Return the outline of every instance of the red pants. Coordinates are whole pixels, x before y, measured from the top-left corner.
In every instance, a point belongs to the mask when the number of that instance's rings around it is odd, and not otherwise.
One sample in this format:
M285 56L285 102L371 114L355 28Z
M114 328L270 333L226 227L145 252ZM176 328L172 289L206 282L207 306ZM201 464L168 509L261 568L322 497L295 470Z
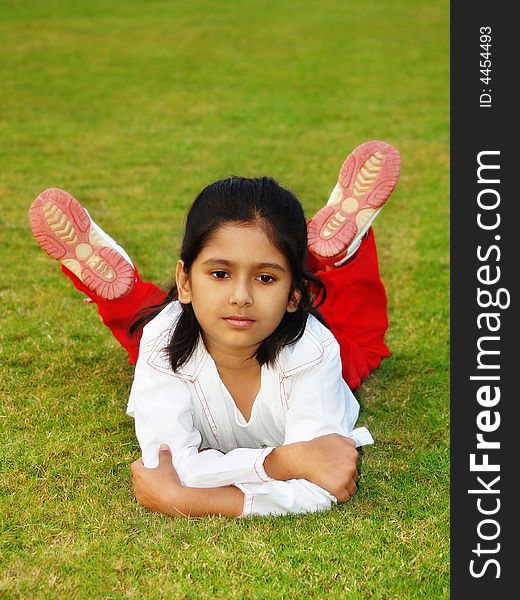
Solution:
M310 267L325 284L327 296L320 310L340 346L343 377L352 390L359 387L363 379L379 366L381 359L391 355L383 339L388 326L386 291L379 275L376 247L372 228L352 259L344 266L327 271L320 270L320 265L311 261ZM83 292L96 303L103 322L128 353L130 365L136 363L139 351L140 334L131 338L128 329L138 311L143 307L159 304L167 294L152 283L142 282L136 270L136 283L126 296L115 300L102 300L88 290L80 280L63 266L62 271L70 278L77 289Z

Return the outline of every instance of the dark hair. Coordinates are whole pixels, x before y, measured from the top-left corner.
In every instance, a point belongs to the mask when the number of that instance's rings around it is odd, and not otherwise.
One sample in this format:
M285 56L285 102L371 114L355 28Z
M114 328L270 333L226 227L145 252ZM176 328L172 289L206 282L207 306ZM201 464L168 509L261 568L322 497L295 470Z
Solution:
M201 251L221 226L231 223L259 225L273 244L287 259L293 277L289 299L296 290L300 295L297 311L286 312L279 325L273 333L262 341L255 354L260 365L273 363L282 348L298 341L304 333L308 315L312 314L325 323L317 308L325 300L325 288L322 282L307 269L307 226L302 206L295 196L270 177L252 178L232 177L211 183L197 196L188 213L180 256L184 263L184 269L187 274ZM176 371L189 360L199 340L201 330L191 304L181 304L182 311L166 348L172 369ZM177 298L177 286L173 284L162 303L142 310L129 329L133 335L157 315L164 307Z

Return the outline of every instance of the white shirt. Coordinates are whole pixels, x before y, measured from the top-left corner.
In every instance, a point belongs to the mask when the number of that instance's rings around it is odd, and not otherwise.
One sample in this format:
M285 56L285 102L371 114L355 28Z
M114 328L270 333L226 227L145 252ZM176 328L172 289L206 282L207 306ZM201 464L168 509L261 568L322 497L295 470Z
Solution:
M126 414L134 417L136 433L141 448L144 465L149 468L157 467L159 446L163 443L171 448L174 465L183 484L192 487L218 487L235 484L244 494L243 516L308 512L328 509L336 499L324 489L306 480L277 481L268 476L263 466L264 458L276 447L332 433L353 437L358 445L374 443L366 427L354 429L359 413L359 404L341 376L339 345L329 330L310 315L303 337L297 343L283 349L278 356L275 367L261 367L261 387L253 405L250 420L245 420L219 376L215 363L200 340L191 358L174 374L164 349L181 310L179 302L172 302L144 328Z

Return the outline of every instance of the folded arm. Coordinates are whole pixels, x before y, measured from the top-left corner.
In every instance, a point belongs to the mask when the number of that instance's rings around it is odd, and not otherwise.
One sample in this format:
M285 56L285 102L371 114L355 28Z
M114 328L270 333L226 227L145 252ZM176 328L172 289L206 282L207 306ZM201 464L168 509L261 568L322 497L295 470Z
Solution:
M184 487L173 465L171 452L166 445L162 445L158 454L158 464L156 468L146 468L140 458L131 465L135 496L138 502L150 510L173 516L203 516L208 515L229 516L281 514L306 512L324 510L330 507L333 498L318 486L305 480L303 476L322 465L321 477L335 483L337 500L345 502L356 492L357 470L357 453L352 440L333 435L304 443L281 447L274 450L267 458L272 457L266 467L272 476L287 479L258 484L238 484L231 486L207 488ZM338 461L348 448L350 461L346 470L342 464L339 470L331 463L329 451L333 451ZM292 475L301 475L302 479L294 479Z

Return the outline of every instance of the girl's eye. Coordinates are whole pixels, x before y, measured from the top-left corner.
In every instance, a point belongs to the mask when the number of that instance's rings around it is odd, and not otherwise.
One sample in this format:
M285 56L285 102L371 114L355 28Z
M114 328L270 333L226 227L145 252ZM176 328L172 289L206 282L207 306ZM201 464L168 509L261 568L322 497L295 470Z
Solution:
M224 279L228 277L228 274L224 271L216 271L211 273L211 276L216 279L220 279L218 280Z
M260 275L256 278L262 283L267 284L275 281L274 277L270 275L264 274Z

